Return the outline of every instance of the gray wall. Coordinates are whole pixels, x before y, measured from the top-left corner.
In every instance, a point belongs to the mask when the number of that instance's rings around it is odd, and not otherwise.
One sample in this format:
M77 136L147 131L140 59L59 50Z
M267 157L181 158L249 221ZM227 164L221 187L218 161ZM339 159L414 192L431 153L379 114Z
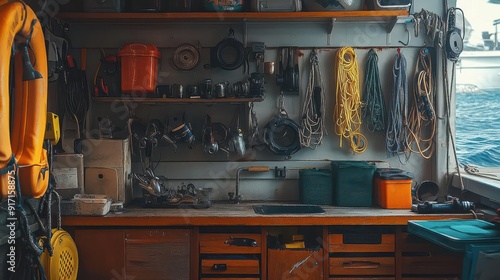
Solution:
M208 50L226 36L229 28L234 28L236 38L249 44L253 42L266 42L265 61L276 61L277 48L281 46L297 46L304 55L299 58L300 76L300 94L296 96L286 95L285 100L286 108L291 118L299 122L300 110L309 75L309 55L312 47L319 48L319 62L326 91L327 117L326 127L328 132L321 146L314 150L304 148L288 159L273 154L265 149L248 150L246 155L240 158L231 153L228 159L224 153L209 155L204 153L200 142L191 150L182 145L175 152L172 146L162 145L155 150L155 160L161 160L155 172L170 179L169 186L174 188L181 183L193 183L198 187L214 187L213 199L226 199L228 191L233 191L236 168L252 165L261 165L293 168L306 167L329 168L329 160L361 160L376 161L412 172L416 175L416 182L431 179L443 182L445 173L446 152L438 152L436 157L427 161L417 154L412 154L408 162L403 158L387 158L385 147L385 135L367 132L365 124L362 131L368 139L368 150L362 154L353 154L344 140L344 148L339 148L339 137L335 135L333 125L334 91L333 74L334 56L338 47L351 46L355 48L360 69L360 80L362 85L367 51L375 46L379 57L379 65L385 97L388 103L392 84L392 66L396 50L400 47L408 62L408 86L412 88L414 65L417 53L421 47L432 44L424 42L423 36L413 37L413 25L407 25L400 19L391 32L387 32L388 21L373 18L364 20L336 20L330 35L331 21L255 22L168 23L156 24L71 24L69 28L74 49L87 48L87 73L91 81L97 65L100 48L114 52L125 43L138 42L155 44L160 48L162 57L159 73L159 84L194 84L208 77L215 82L227 80L231 83L247 79L241 70L227 71L218 69L206 70L202 66L209 61ZM210 114L213 122L221 122L229 126L235 110L248 110L247 105L223 104L132 104L136 116L146 121L155 118L164 121L185 112L194 128L199 141L205 115ZM297 200L297 171L290 171L286 180L274 179L271 173L263 174L243 175L242 192L244 199ZM174 48L183 43L197 44L201 46L201 61L195 70L184 72L175 70L170 62ZM129 115L121 103L117 104L93 102L89 117L89 130L96 130L98 117L109 117L117 127L124 127ZM254 104L261 129L276 112L279 89L276 85L274 76L266 76L265 101ZM427 0L414 0L414 12L424 8L443 15L443 1ZM438 135L438 148L445 147L445 134L443 128ZM411 35L410 44L406 47L397 41L407 39L406 28ZM135 156L134 170L140 171L141 167Z

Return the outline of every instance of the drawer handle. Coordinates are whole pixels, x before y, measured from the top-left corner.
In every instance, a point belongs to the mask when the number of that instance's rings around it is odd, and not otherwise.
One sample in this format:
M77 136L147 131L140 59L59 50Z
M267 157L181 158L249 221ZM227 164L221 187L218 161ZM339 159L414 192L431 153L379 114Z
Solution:
M375 269L380 267L380 263L368 261L352 261L350 262L345 262L343 263L343 267L347 269Z
M212 272L213 271L223 272L227 270L227 264L213 264L211 268Z
M228 240L227 238L224 242L226 244L233 246L239 246L256 247L257 245L257 241L253 239L247 238L234 238L230 236Z

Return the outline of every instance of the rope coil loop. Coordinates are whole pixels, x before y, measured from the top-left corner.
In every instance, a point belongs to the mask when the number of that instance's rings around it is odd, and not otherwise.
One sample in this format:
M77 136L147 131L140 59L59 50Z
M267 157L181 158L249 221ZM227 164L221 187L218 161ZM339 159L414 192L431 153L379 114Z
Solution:
M368 53L368 56L365 69L365 75L363 97L362 101L364 105L363 110L363 120L367 123L367 127L370 132L383 132L386 128L386 107L383 95L378 66L378 56L375 50L371 49Z
M354 153L362 153L366 150L368 143L367 139L360 131L362 121L361 112L361 107L362 103L361 98L359 80L359 70L355 51L350 47L343 47L337 51L335 59L335 77L336 99L334 110L334 122L335 132L340 138L339 146L342 147L343 138L348 139L351 149Z

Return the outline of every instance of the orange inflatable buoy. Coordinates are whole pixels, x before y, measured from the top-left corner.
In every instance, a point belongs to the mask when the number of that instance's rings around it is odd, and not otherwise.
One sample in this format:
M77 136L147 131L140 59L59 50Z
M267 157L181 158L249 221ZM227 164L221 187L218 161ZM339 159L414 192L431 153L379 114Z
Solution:
M2 197L11 196L15 194L13 179L14 174L18 176L21 189L21 195L25 196L38 197L42 196L47 189L49 178L48 169L47 152L43 147L44 135L46 123L48 82L47 77L47 59L43 31L36 15L30 7L21 2L10 2L0 6L0 188ZM24 81L23 76L24 65L21 50L26 51L27 46L28 57L34 68L42 76L34 80ZM9 85L11 55L13 50L12 45L16 45L15 64L15 76L14 107L10 108ZM13 112L13 118L11 121L11 108Z

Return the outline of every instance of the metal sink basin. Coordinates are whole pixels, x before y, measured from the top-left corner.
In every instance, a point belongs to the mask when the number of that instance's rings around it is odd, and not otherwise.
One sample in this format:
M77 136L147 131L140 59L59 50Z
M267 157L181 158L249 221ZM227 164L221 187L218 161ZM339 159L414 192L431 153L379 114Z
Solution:
M253 205L253 209L256 214L270 215L277 214L324 214L325 212L320 206L316 205Z

